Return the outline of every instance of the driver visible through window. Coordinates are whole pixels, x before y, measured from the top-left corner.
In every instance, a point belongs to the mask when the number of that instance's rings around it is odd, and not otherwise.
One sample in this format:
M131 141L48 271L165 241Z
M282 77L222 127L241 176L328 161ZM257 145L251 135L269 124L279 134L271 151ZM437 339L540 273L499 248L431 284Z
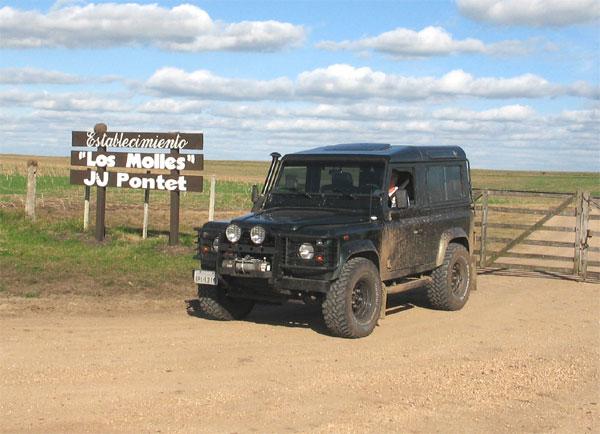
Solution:
M398 190L406 190L408 199L408 205L409 207L414 204L414 186L413 177L410 172L404 171L393 170L390 179L388 190L388 194L389 200L388 204L390 208L396 208L397 206L395 194Z

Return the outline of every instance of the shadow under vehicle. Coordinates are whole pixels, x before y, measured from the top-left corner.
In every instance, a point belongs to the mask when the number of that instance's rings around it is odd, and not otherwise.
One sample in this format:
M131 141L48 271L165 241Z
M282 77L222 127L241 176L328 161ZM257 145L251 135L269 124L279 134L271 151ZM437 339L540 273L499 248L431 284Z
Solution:
M419 147L369 143L358 143L327 146L282 156L275 153L261 193L253 187L253 212L226 222L208 222L198 230L198 254L200 268L194 271L194 281L198 285L199 307L207 317L223 320L241 319L249 313L256 302L281 303L291 299L320 304L325 323L333 335L349 338L366 337L384 315L387 295L424 286L430 304L436 309L457 310L463 307L475 285L476 276L473 265L473 209L468 159L461 147Z

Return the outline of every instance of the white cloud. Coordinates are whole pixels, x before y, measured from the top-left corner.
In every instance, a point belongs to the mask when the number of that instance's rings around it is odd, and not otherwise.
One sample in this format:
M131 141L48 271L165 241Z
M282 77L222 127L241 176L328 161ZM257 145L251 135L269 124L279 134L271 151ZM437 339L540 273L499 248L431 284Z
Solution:
M591 108L593 109L577 110L565 110L561 112L559 116L555 117L558 121L581 125L588 124L595 124L597 128L600 124L600 108Z
M154 99L146 102L140 105L137 110L143 113L199 113L203 111L208 107L209 103L200 101L191 100L179 100L168 98L163 98L159 99Z
M569 95L583 97L594 99L600 99L600 84L592 85L583 81L578 81L569 86Z
M596 21L600 18L600 1L596 0L457 0L459 11L466 16L475 20L507 25L546 26L565 26Z
M53 93L45 91L31 91L20 88L11 88L7 90L0 90L0 103L5 107L15 107L22 106L29 107L33 109L57 112L75 111L88 112L126 112L132 110L132 104L129 102L130 96L121 94L100 95L87 92L76 93L72 92L66 93Z
M419 31L403 28L397 28L374 37L368 37L351 41L347 40L339 42L331 41L323 41L317 44L318 48L329 50L352 50L357 51L372 50L386 54L396 58L416 58L466 53L500 54L498 55L524 54L529 51L528 45L520 41L502 41L497 43L485 44L480 40L471 38L460 40L454 39L452 35L442 27L430 26Z
M58 112L79 112L77 111L102 113L109 112L129 112L132 108L131 104L119 98L108 98L95 96L81 95L58 95L56 96L47 96L44 98L33 102L32 107L36 109L40 109Z
M279 78L272 80L255 80L228 78L217 76L206 70L200 70L189 73L177 68L160 68L146 82L147 88L164 95L200 97L209 99L226 100L284 99L290 97L293 91L293 83L288 78Z
M168 9L155 4L121 3L94 3L83 6L78 5L53 8L46 13L33 10L21 10L6 6L0 9L0 48L38 48L42 47L97 48L130 45L153 45L165 50L184 51L211 51L220 50L243 51L273 51L300 44L305 36L305 30L302 26L276 21L245 21L237 23L223 23L212 19L204 10L189 4L184 4Z
M411 100L427 99L433 97L453 97L466 96L486 98L531 98L552 97L571 92L560 85L553 84L541 77L531 74L526 74L510 78L481 77L477 78L461 70L454 70L439 78L431 77L410 77L374 71L368 67L357 68L350 65L339 64L302 73L298 77L298 94L320 97L359 98L377 98Z
M304 40L305 32L301 26L271 20L269 21L255 22L247 21L226 25L216 33L199 36L190 42L171 42L160 44L164 49L176 51L217 51L221 50L240 51L272 51L291 46L297 46Z
M478 97L486 99L539 98L555 97L567 95L577 97L596 98L600 97L600 93L597 88L584 82L577 82L570 85L554 84L537 75L525 74L509 78L487 77L476 77L462 70L453 70L440 77L422 77L406 76L375 71L368 67L356 67L345 64L336 64L300 73L294 81L285 77L268 80L242 79L222 77L205 70L189 72L176 68L163 68L158 70L146 81L145 86L149 92L167 97L175 96L216 100L322 100L338 99L355 100L376 99L417 101L438 98Z
M441 109L433 111L432 116L438 119L449 120L474 120L500 122L520 122L528 120L534 117L535 111L530 107L517 104L500 107L477 112L477 111L456 108L454 107Z
M25 105L43 96L43 94L39 93L35 93L27 92L17 88L10 88L5 90L0 88L0 104L2 104L5 112L8 107Z
M0 68L0 84L75 84L80 83L83 81L80 77L62 72L31 68Z

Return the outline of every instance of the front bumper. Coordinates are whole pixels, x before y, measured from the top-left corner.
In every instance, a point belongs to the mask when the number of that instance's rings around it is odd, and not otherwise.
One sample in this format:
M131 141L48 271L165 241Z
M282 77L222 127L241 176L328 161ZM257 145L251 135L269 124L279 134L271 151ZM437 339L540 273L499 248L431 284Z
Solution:
M337 240L323 240L317 244L314 237L303 239L295 235L292 239L286 234L278 234L263 245L258 246L243 240L237 243L230 243L222 238L218 245L218 250L210 249L210 253L199 256L203 269L215 271L219 282L231 293L246 294L258 293L297 297L308 293L327 293L334 278L339 250ZM320 265L302 260L294 256L298 249L298 242L315 242L316 250L325 256L324 264ZM200 247L210 245L210 236L204 239L199 238Z

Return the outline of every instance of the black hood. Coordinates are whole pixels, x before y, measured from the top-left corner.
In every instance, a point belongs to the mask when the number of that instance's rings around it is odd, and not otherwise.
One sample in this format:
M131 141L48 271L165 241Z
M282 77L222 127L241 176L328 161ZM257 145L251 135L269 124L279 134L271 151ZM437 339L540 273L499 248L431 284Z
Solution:
M304 227L323 226L329 227L340 226L346 226L350 224L365 223L369 222L369 216L365 213L357 213L350 211L338 210L318 209L278 208L280 209L266 210L256 213L249 214L232 220L232 222L245 227L256 225L260 225L277 231L296 231Z

